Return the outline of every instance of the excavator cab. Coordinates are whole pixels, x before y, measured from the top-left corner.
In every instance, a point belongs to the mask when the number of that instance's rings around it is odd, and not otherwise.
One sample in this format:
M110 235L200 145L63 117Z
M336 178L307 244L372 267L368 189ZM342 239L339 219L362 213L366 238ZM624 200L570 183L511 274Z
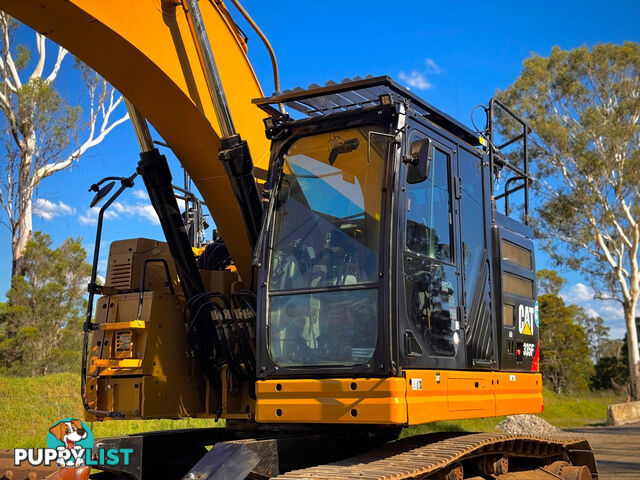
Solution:
M503 399L517 391L521 402L517 408L536 412L541 410L541 383L538 375L513 374L537 372L538 340L532 231L527 225L496 211L492 185L502 172L507 176L506 204L511 194L525 189L521 215L528 216L528 163L525 156L523 170L499 157L490 135L480 136L386 77L372 77L303 90L299 89L255 102L272 115L265 121L272 148L268 182L263 194L268 204L255 260L258 266L257 421L303 422L414 423L447 418L507 414L517 407ZM349 398L359 397L358 408L318 409L317 415L299 408L296 402L315 399L330 385L339 385L328 400L347 406ZM436 411L416 408L426 395L439 394L443 409ZM364 393L353 379L379 377L379 383ZM273 106L280 103L304 116L295 120L281 114ZM401 394L393 391L396 380L402 380ZM304 378L333 378L308 384ZM373 404L386 397L384 410ZM526 139L526 132L514 141Z

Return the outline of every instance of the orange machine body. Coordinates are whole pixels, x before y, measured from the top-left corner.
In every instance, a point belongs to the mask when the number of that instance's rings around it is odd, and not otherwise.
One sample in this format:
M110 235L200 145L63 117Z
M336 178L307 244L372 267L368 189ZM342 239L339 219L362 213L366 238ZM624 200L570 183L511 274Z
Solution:
M536 373L473 372L438 370L405 370L403 377L376 378L290 379L257 381L256 418L257 422L375 424L413 425L435 421L485 417L527 413L541 413L543 404L541 375Z

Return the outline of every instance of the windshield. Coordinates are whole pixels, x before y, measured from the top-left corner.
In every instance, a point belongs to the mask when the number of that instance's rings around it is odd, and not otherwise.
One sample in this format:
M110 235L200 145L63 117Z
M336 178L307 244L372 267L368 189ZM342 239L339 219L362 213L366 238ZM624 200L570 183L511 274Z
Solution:
M387 138L379 135L371 135L370 155L368 159L369 131L381 131L376 127L362 127L301 138L293 143L283 158L283 168L276 201L269 278L270 300L270 351L274 361L282 365L336 364L352 365L366 362L372 356L377 338L377 286L379 267L381 197ZM291 292L302 289L306 292Z

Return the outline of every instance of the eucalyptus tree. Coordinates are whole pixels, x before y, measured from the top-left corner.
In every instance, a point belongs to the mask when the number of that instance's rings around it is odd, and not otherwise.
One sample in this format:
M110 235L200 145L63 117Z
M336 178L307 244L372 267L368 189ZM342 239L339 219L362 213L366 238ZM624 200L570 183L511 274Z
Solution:
M639 254L640 234L640 44L625 41L624 45L604 44L565 51L556 46L548 57L534 55L524 61L522 73L512 86L502 93L502 98L524 116L532 128L532 154L536 161L536 175L542 180L536 184L542 200L537 211L536 228L555 262L585 273L594 289L596 299L615 300L622 306L627 332L632 394L636 399L640 399L640 363L635 316L640 290Z
M11 232L12 252L12 275L23 273L21 265L26 246L32 235L33 227L32 221L34 196L43 179L68 168L90 149L101 143L110 132L128 119L123 99L107 82L81 63L76 61L86 88L85 111L65 98L56 86L56 82L68 56L68 52L63 47L57 47L54 61L47 61L47 52L53 45L37 32L33 33L35 50L15 41L18 28L24 28L4 12L0 12L0 113L0 145L3 149L0 153L0 202L6 213L4 222Z

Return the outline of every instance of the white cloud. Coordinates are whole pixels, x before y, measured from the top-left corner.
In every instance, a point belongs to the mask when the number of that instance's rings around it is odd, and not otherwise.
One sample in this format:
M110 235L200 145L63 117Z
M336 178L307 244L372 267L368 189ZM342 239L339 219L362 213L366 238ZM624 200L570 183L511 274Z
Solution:
M142 200L149 200L149 197L147 192L143 190L135 189L132 193L135 198Z
M619 339L623 338L626 332L626 327L624 319L624 313L620 303L612 300L594 300L594 290L590 287L582 283L577 283L566 289L559 294L567 304L575 304L585 309L586 313L592 317L601 317L604 321L605 325L610 328L609 338L613 339ZM640 315L640 305L638 305L636 312L636 316Z
M135 215L138 215L146 219L155 225L160 225L159 219L152 205L148 204L148 205L135 205L132 213Z
M112 211L110 212L122 213L126 212L127 209L122 203L118 202L114 202L109 208L107 211L108 212Z
M78 220L81 224L88 225L96 225L97 221L97 211L96 214L94 209L89 209L87 210L86 210L85 214L81 214L78 216Z
M441 71L440 67L436 64L434 60L430 58L427 58L426 61L427 68L434 73L438 74L442 72Z
M617 302L611 301L605 301L600 303L600 307L596 309L600 317L606 318L610 318L624 320L624 311L621 304Z
M400 81L404 83L410 88L421 90L425 90L433 88L433 85L427 76L432 74L436 75L441 73L442 69L438 66L434 60L430 58L426 58L424 71L418 70L412 70L408 74L403 71L399 72L398 77Z
M126 202L114 202L106 211L104 215L104 219L111 219L128 218L141 217L146 220L155 225L159 225L160 223L155 211L151 205L142 203L131 204ZM86 210L84 214L79 215L78 219L81 224L90 225L96 225L100 208L95 206L94 208Z
M577 304L588 301L593 300L594 296L594 292L592 288L582 283L577 283L571 286L566 292L559 294L567 304Z
M593 308L588 306L587 307L583 307L585 310L586 314L590 317L596 317L600 316L600 313Z
M413 69L409 74L404 73L406 72L401 71L398 76L399 80L403 82L410 87L419 90L425 90L429 89L434 86L429 82L424 74Z
M93 207L93 208L85 210L85 213L78 216L78 219L81 224L88 225L96 225L100 210L101 207ZM119 217L118 213L111 209L107 209L104 215L104 219L114 219Z
M49 221L56 217L74 214L77 210L61 201L57 203L51 201L43 198L39 198L34 202L33 209L33 213L47 221Z

